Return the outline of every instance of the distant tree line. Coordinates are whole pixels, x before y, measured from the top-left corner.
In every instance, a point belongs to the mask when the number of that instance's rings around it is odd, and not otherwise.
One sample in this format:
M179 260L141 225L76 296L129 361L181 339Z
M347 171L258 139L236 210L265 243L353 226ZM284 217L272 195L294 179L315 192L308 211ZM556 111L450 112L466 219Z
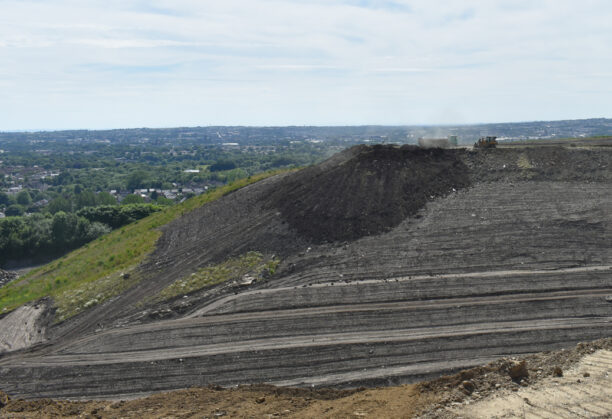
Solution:
M234 148L195 139L182 140L173 136L178 130L145 132L160 136L147 142L140 142L141 130L112 132L113 141L109 143L94 138L87 140L93 133L85 131L72 131L58 134L49 139L44 133L18 135L0 133L0 148L5 151L2 155L2 167L5 174L0 173L0 212L8 217L0 220L0 265L9 260L46 258L55 256L75 248L112 229L148 215L150 209L173 204L190 196L189 192L183 194L183 189L208 188L227 183L267 170L290 166L305 166L321 160L333 152L327 144L270 140L264 139L247 141L252 146ZM171 190L169 194L153 191L143 198L139 189ZM15 194L3 192L16 185L25 188Z
M86 219L92 223L101 223L115 229L145 217L155 212L159 211L163 207L152 204L130 204L122 206L103 206L83 208L76 213L77 217L81 217Z
M46 259L58 256L83 245L110 231L159 211L162 207L150 204L135 204L123 206L111 206L89 207L80 210L75 213L68 213L60 210L54 214L46 213L37 213L26 216L8 217L0 220L0 266L9 261L17 261L27 259Z

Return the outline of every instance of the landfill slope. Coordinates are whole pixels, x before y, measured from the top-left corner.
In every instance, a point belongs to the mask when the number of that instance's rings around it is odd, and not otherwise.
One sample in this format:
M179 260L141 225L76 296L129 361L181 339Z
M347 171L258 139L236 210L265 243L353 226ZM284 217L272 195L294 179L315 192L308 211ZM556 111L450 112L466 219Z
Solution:
M390 146L358 146L342 152L317 167L273 177L234 192L166 225L154 253L137 271L145 279L124 294L62 324L46 323L44 344L4 355L0 360L1 389L17 397L126 397L195 386L265 383L288 386L348 388L409 383L438 376L506 356L553 350L612 335L612 151L608 148L517 147L474 151L461 149L430 151ZM281 259L276 271L248 285L232 282L196 290L162 302L150 298L169 285L199 270L250 251Z
M393 228L410 215L416 214L427 202L470 185L469 170L457 153L442 149L424 149L413 146L403 146L399 148L379 146L359 146L352 149L350 157L338 164L313 166L292 175L275 190L270 197L270 205L276 207L292 228L316 242L351 240L380 233Z

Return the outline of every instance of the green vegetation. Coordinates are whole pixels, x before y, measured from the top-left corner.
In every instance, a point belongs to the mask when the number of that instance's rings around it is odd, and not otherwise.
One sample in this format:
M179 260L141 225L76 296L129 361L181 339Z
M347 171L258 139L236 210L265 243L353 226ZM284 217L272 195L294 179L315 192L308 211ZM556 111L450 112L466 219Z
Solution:
M146 217L152 213L160 211L162 207L158 205L148 204L130 204L121 206L111 205L83 208L77 212L77 216L83 217L92 222L99 222L109 226L115 229Z
M143 198L139 195L135 194L129 194L123 199L122 204L125 205L136 204L143 203L145 202Z
M148 130L142 136L137 129L129 135L127 131L101 132L30 133L0 133L0 147L3 151L0 161L0 213L12 205L19 205L12 212L75 212L84 207L115 204L131 192L138 196L128 195L128 202L134 203L142 197L147 202L158 200L150 195L154 189L159 196L178 202L192 193L199 194L206 188L216 187L265 171L310 165L334 153L327 144L298 141L269 139L266 135L255 140L243 135L238 146L224 146L215 132L213 137L191 135L197 130L188 129L192 133L181 138L180 130L170 130L173 134L166 137L161 130ZM9 193L9 187L23 189ZM64 134L70 138L60 139Z
M161 234L159 228L184 214L215 200L228 193L278 173L278 171L259 174L187 200L182 203L153 214L139 221L116 230L93 241L63 257L49 264L34 270L18 280L0 288L0 313L14 309L23 304L47 296L52 297L58 310L56 320L61 321L124 291L142 279L132 272L154 249L156 243Z
M28 216L12 216L0 220L0 263L24 259L39 260L45 260L62 255L109 232L114 229L143 218L163 208L159 206L148 204L137 205L86 207L75 213L60 211L53 214L47 213L35 213Z
M522 153L517 159L517 165L521 170L521 174L524 178L529 179L533 178L535 176L534 167L532 163L526 153Z
M247 276L255 280L274 273L280 261L277 258L265 259L261 253L255 252L249 252L246 254L235 258L231 258L219 264L206 267L200 269L196 272L182 279L176 281L160 292L153 300L156 301L163 301L207 287L232 280L239 281Z
M522 154L518 157L517 162L517 166L522 169L525 170L533 169L533 166L530 161L528 157L524 152L523 154Z

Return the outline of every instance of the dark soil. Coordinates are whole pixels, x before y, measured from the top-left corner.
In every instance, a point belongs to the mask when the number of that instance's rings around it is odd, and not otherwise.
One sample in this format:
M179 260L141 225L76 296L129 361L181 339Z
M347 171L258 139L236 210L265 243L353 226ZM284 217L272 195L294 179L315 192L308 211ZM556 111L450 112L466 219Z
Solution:
M290 226L317 243L350 240L387 231L418 211L430 200L446 195L451 192L469 186L470 182L469 170L461 159L459 150L423 149L413 146L376 145L372 146L359 145L352 148L333 158L333 165L324 164L308 168L292 175L279 185L272 195L270 201L281 213Z
M228 389L217 386L194 388L165 393L160 393L134 400L78 401L45 399L33 400L12 399L0 390L0 417L38 418L43 417L156 418L177 417L192 418L211 417L288 417L299 418L322 417L329 418L352 417L386 417L455 418L455 415L446 411L446 407L468 400L475 400L501 393L505 390L531 386L544 378L553 376L555 369L568 369L587 355L600 349L612 349L612 339L609 338L581 344L567 350L539 353L521 357L526 363L528 375L521 380L512 380L508 374L509 365L518 361L503 358L486 365L462 371L456 374L408 386L352 390L287 388L268 385L240 386Z

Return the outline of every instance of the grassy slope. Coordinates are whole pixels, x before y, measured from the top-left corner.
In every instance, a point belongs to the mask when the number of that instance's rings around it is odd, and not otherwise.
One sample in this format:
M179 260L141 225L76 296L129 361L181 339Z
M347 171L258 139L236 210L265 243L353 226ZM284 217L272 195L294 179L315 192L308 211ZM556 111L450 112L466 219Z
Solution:
M249 252L238 257L228 259L219 264L209 266L202 268L188 276L174 282L164 289L158 295L153 297L151 301L163 301L207 287L231 280L239 280L246 275L250 275L255 280L262 278L266 273L273 274L280 261L276 258L267 258L259 252Z
M25 303L47 296L52 297L58 310L58 320L63 320L91 306L123 292L141 279L136 275L121 275L134 269L152 252L161 233L158 228L168 223L184 214L215 200L230 192L280 172L268 172L241 180L196 197L107 234L55 261L32 271L20 279L0 288L0 313L5 313Z

